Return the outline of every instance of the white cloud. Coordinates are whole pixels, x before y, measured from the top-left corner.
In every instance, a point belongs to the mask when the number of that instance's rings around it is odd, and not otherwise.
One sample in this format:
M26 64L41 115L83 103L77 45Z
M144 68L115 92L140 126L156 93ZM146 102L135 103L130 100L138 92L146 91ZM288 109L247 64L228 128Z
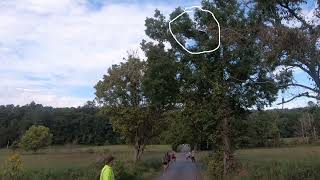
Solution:
M75 88L78 86L85 86L92 87L102 76L111 65L120 62L128 50L135 50L139 48L139 44L143 38L146 38L144 31L144 21L147 16L152 16L155 9L168 10L169 7L144 6L124 4L109 4L98 10L90 10L84 0L11 0L9 1L0 1L0 77L3 81L0 85L0 96L6 98L1 98L0 104L24 104L28 103L32 100L46 105L61 106L76 106L94 97L93 96L85 98L77 96L77 91L73 94L67 93L67 89ZM41 91L32 91L36 89L41 89Z
M89 9L86 0L1 0L0 5L0 76L1 80L0 89L0 104L24 104L34 101L46 105L59 106L78 106L93 98L94 95L87 97L78 94L77 88L88 87L93 87L111 65L120 62L129 50L137 50L141 40L146 37L144 33L144 21L146 17L152 16L156 8L160 9L166 15L178 5L164 6L129 4L108 4L98 10Z
M15 103L20 105L32 102L33 101L40 103L44 105L48 105L56 107L60 107L81 106L88 100L85 98L79 98L70 96L66 96L54 94L50 92L32 89L16 88L15 89L11 88L0 88L0 92L2 96L0 100L0 104L7 104L7 102L14 101Z

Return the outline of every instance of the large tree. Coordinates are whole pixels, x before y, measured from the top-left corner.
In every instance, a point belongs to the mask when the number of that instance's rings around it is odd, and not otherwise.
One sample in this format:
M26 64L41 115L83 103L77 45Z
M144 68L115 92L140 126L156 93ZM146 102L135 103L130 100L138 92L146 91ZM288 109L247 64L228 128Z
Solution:
M251 2L252 5L258 7L260 11L256 11L257 17L266 24L269 24L264 29L266 48L270 49L269 53L269 57L284 67L279 69L284 78L290 80L281 85L284 88L298 87L303 90L295 94L289 99L284 100L283 103L288 102L300 97L306 97L320 100L320 57L319 38L320 34L319 13L319 8L313 11L313 9L303 9L302 7L307 3L316 3L312 1L302 0L274 0L272 1L256 0ZM310 81L310 83L297 80L295 80L293 74L298 70L302 71Z
M104 111L110 114L111 119L114 129L124 136L129 144L134 145L135 152L134 157L135 160L139 160L143 154L145 146L150 138L156 133L154 129L158 128L156 118L152 116L152 110L149 106L148 101L143 92L142 87L142 83L145 70L145 62L141 60L134 55L129 55L125 62L123 62L118 65L114 65L108 69L108 73L104 75L103 80L99 81L95 87L97 99L104 107Z
M221 28L221 46L216 52L197 55L192 55L183 50L175 41L169 32L168 27L169 22L157 9L154 18L147 18L146 23L146 34L160 45L165 44L170 44L167 51L178 65L179 69L176 76L180 84L177 102L178 106L184 110L197 109L199 104L206 102L210 102L209 110L217 115L212 121L218 120L221 128L221 137L220 141L222 145L224 153L224 175L227 175L232 166L232 151L233 147L232 140L232 121L240 117L249 108L256 107L260 109L274 101L277 91L275 79L273 78L272 73L276 68L266 60L262 46L263 45L259 35L260 22L253 14L254 9L248 9L236 0L227 1L219 0L212 1L202 1L202 7L214 13L220 24ZM210 14L209 14L196 9L193 20L186 13L171 24L173 32L181 43L186 45L192 51L208 50L212 49L218 45L218 31L216 23ZM181 8L178 8L170 14L170 21L184 11ZM190 120L197 124L196 115L194 115L195 118ZM194 114L199 114L195 110Z

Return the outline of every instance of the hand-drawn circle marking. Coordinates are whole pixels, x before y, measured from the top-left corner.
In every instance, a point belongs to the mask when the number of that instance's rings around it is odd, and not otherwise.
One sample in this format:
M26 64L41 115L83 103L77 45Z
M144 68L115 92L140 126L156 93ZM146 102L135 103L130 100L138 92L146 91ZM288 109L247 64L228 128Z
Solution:
M178 44L186 51L191 54L197 54L210 53L216 51L220 46L220 25L218 21L212 12L208 10L203 9L199 6L191 6L193 7L185 8L185 10L183 12L169 22L169 30L171 34ZM204 51L198 52L192 52L187 49L184 45L179 42L174 34L171 29L171 23L178 19L180 17L184 14L189 12L193 12L189 9L194 9L192 8L197 8L201 10L202 11L210 13L216 22L218 26L218 46L215 48L211 50Z

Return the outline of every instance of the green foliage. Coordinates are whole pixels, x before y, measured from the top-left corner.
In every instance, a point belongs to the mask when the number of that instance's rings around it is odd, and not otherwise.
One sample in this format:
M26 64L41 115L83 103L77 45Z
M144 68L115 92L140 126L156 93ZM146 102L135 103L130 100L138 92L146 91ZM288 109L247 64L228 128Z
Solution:
M312 17L308 17L303 13L304 7L306 3L311 3L311 1L299 0L283 0L273 1L255 0L258 8L255 12L255 16L262 22L268 23L268 26L264 27L264 36L263 40L267 47L271 47L271 51L268 52L269 60L283 66L280 71L280 78L284 80L283 88L296 87L303 88L304 90L293 95L293 97L285 101L290 101L296 98L303 97L308 97L320 100L320 78L319 74L320 70L319 63L319 51L317 39L319 35L320 31L317 24L308 19L319 19L319 10L314 13ZM311 82L307 84L301 81L295 81L293 74L296 68L300 69L308 79Z
M276 79L272 77L272 73L276 70L276 66L268 61L264 49L259 30L257 26L265 26L257 21L252 13L255 9L248 9L238 1L234 0L230 1L202 1L202 8L214 13L223 29L221 35L221 45L217 52L198 55L192 55L183 50L168 32L168 22L181 13L182 9L178 8L171 13L168 20L157 10L154 17L146 19L146 34L157 43L143 43L147 58L147 62L152 61L156 53L150 53L152 49L158 49L163 58L157 64L165 62L165 58L171 58L170 62L176 64L175 76L171 75L167 77L175 77L177 82L174 86L178 85L179 90L175 98L169 98L175 100L179 120L169 123L171 127L179 129L176 133L172 130L167 133L171 139L175 138L182 142L172 142L175 144L183 142L180 138L190 142L195 145L204 144L209 141L217 146L224 146L225 158L229 160L235 146L234 142L238 132L231 125L245 116L248 109L254 107L261 109L275 101L278 89ZM211 16L199 10L195 10L194 19L186 14L175 20L172 26L172 31L181 43L187 46L186 42L191 40L196 43L188 49L195 52L211 49L218 46L218 37L217 25ZM168 69L152 69L158 73L164 72ZM171 44L169 49L164 51L164 43ZM158 76L149 76L157 81Z
M10 156L9 156L4 163L4 166L1 168L0 173L0 179L7 180L18 180L20 177L23 171L23 167L21 158L18 154L14 154Z
M121 140L118 134L113 132L108 116L102 115L99 108L93 105L90 101L88 104L82 107L74 108L59 108L45 107L39 104L32 103L24 106L16 106L10 105L4 106L0 106L0 147L13 146L15 142L17 142L27 129L33 125L42 125L48 127L53 135L52 144L90 144L94 145L117 144L121 142Z
M210 156L209 157L207 163L207 172L210 177L215 177L217 179L221 179L223 174L223 150L222 152L221 150L216 152Z
M134 145L136 151L135 160L139 160L141 157L145 146L152 137L157 134L157 131L159 127L160 121L158 121L157 113L154 108L150 107L148 99L143 92L142 83L145 70L145 62L141 60L133 55L129 55L127 61L122 63L119 65L114 65L108 69L108 74L103 76L103 80L99 81L95 87L97 99L104 107L104 113L110 115L114 130L120 133L124 137L126 138L127 143Z
M250 115L248 119L248 123L247 136L249 137L248 142L251 147L267 146L268 144L269 139L271 139L275 138L275 140L278 140L278 134L280 133L278 128L277 119L274 114L266 112L258 112Z
M176 77L178 70L178 64L174 60L173 55L165 51L164 46L162 43L155 45L151 43L146 43L146 41L142 41L142 48L145 52L145 53L148 58L146 62L146 68L142 86L144 93L148 98L152 106L158 108L158 110L167 111L173 108L174 104L176 101L179 90L179 83Z
M126 61L118 65L114 65L108 69L108 74L104 75L103 79L98 82L95 87L96 91L95 93L99 102L108 107L138 107L144 105L143 99L144 97L142 93L142 89L141 85L145 67L145 63L138 58L133 55L129 55Z
M199 149L205 150L211 148L213 143L217 138L216 138L219 131L217 128L217 122L213 114L209 110L208 105L200 105L199 103L197 110L190 107L186 107L183 111L181 110L172 111L165 114L165 119L168 124L165 131L162 134L165 143L172 144L174 150L179 144L189 144L194 147L195 145Z
M46 147L50 145L52 141L52 135L50 132L49 128L48 128L44 126L38 126L34 125L30 127L22 137L19 144L20 147L27 151L31 150L35 152L40 149Z
M234 128L239 132L239 136L237 140L239 147L266 147L285 146L289 146L301 144L311 143L313 139L317 139L319 128L319 115L320 109L317 107L308 107L304 108L290 109L278 110L258 111L254 111L248 116L243 125L234 125ZM303 122L304 127L301 126Z
M114 164L113 168L114 172L116 178L120 180L128 180L133 179L135 178L132 170L130 167L131 166L125 165L127 164L121 161L116 161Z

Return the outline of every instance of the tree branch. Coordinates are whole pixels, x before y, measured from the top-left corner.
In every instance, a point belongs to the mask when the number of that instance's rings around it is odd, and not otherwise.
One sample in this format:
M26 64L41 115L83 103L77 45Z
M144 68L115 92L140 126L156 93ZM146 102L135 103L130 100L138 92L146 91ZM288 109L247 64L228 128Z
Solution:
M317 89L309 87L309 86L304 85L296 83L291 83L286 85L283 87L288 86L295 86L304 88L312 91L316 93L320 93L320 91L317 90Z
M264 81L256 81L250 78L248 78L249 81L254 84L268 84L266 83L271 84L276 84L274 82L270 80ZM230 75L229 74L230 78L231 78L237 81L244 82L245 84L246 80L244 80L238 79Z
M310 71L301 65L297 64L293 64L295 63L291 64L288 64L288 66L297 67L301 69L303 71L310 75Z
M292 15L298 20L305 26L311 30L313 30L313 26L307 23L307 21L300 16L294 11L296 10L291 9L289 6L288 1L287 3L283 4L285 3L279 3L280 6L288 10L288 12Z
M320 97L312 95L311 95L307 92L303 93L302 93L295 96L290 99L277 104L277 105L281 105L292 101L297 98L302 97L314 98L315 99L320 100Z

